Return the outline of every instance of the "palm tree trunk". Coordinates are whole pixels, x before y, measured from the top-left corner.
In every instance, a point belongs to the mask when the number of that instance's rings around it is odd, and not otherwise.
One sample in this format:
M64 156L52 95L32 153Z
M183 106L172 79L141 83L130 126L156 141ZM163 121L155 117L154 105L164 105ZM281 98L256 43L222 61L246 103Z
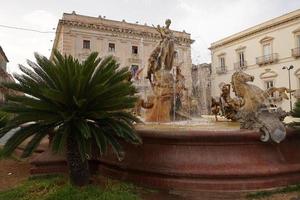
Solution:
M67 156L67 160L69 171L70 181L72 185L79 186L84 186L89 184L90 173L87 158L83 161L81 158L78 145L75 138L70 134L67 139L67 153L66 151Z

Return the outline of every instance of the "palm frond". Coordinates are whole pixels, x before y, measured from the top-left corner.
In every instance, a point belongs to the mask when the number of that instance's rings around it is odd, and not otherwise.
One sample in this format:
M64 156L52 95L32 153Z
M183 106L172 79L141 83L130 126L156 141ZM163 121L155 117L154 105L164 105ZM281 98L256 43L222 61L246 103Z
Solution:
M51 146L54 152L60 152L66 149L69 138L74 138L81 157L84 161L92 152L94 142L102 155L110 145L120 159L123 155L123 150L119 140L123 139L128 142L135 143L141 143L139 136L135 133L133 124L139 120L124 110L134 107L137 98L133 96L136 92L135 87L127 80L130 73L127 68L121 68L115 59L111 56L102 59L98 57L98 53L91 53L85 61L81 63L74 57L67 55L62 55L59 51L54 51L54 59L50 60L45 57L35 53L36 63L27 60L29 67L19 66L22 73L14 75L18 82L14 83L3 83L4 87L23 93L23 96L8 95L8 103L1 108L1 110L13 115L12 119L8 122L6 126L0 129L0 138L10 130L16 128L21 127L8 141L5 145L4 150L7 154L11 153L19 145L25 140L30 138L22 156L29 156L50 131L54 134Z

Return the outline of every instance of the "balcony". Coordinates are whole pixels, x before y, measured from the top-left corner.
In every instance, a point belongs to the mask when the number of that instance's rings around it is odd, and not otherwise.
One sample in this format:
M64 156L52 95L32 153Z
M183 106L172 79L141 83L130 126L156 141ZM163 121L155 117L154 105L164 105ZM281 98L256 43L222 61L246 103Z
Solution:
M139 58L139 54L137 53L132 53L131 56L131 58Z
M291 50L292 52L292 56L298 58L296 57L300 57L300 47L296 47L298 48L295 48Z
M216 69L216 73L219 74L223 74L227 73L227 67L223 66L221 67L217 67Z
M278 54L276 53L272 53L274 54L271 54L259 57L256 58L256 64L261 65L265 65L275 63L278 61Z
M131 63L141 63L141 59L139 58L139 54L132 53L130 58L128 58L128 61Z
M241 62L238 62L234 63L234 69L237 70L243 70L247 68L247 62L245 61Z

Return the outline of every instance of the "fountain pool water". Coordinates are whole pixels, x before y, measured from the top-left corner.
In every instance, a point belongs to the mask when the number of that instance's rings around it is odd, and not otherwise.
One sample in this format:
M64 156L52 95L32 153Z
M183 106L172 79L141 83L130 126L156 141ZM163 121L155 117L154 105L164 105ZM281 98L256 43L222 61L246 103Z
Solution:
M140 124L136 124L136 126L135 126L137 130L150 130L152 129L169 132L182 130L186 131L207 130L216 131L227 130L239 130L240 126L238 122L232 122L224 118L220 117L219 121L217 123L215 120L214 116L206 115L208 116L204 116L197 118L195 117L188 120L175 121L162 123L158 122L145 122Z

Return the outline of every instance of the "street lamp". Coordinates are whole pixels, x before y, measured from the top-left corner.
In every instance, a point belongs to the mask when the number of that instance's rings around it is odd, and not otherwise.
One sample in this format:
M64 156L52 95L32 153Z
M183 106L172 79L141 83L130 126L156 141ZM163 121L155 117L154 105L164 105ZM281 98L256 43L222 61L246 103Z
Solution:
M290 70L294 68L294 67L295 66L291 65L288 67L285 66L281 69L285 70L284 69L288 70L288 74L289 84L289 93L290 99L289 97L290 101L290 111L292 111L292 106L291 91L291 85L290 74Z

